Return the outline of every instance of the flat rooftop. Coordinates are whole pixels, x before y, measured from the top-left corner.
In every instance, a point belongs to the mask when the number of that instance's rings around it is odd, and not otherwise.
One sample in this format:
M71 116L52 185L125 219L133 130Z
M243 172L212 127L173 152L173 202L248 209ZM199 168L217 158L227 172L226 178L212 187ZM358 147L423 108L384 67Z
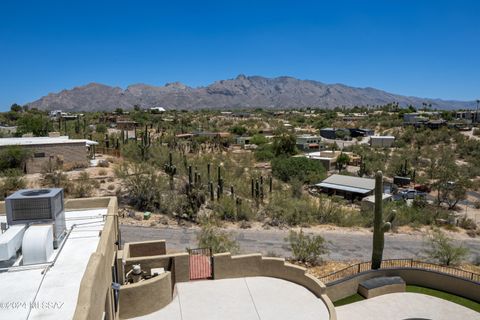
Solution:
M100 233L104 225L104 217L107 213L107 208L100 209L74 210L65 212L67 231L70 231L60 247L54 251L47 264L23 266L18 266L19 260L14 261L12 265L0 270L0 319L72 319L76 308L80 284L91 255L97 248L100 238ZM0 222L6 222L6 217L0 214Z
M341 190L349 192L361 193L364 194L372 191L375 187L375 181L374 179L334 174L324 180L320 183L316 184L316 186L333 189Z
M71 139L67 136L62 136L58 137L24 137L4 138L0 138L0 147L4 146L23 145L36 145L57 144L80 143L85 143L85 145L97 145L98 143L94 141L85 139Z

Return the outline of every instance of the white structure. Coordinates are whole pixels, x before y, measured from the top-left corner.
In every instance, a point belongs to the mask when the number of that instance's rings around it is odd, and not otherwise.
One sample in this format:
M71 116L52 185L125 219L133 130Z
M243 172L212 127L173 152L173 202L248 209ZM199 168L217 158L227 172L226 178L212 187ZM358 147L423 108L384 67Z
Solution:
M370 139L370 146L376 148L388 148L392 146L395 140L395 137L393 136L371 136Z
M20 304L14 308L0 308L0 319L23 319L72 319L77 305L80 284L92 253L96 252L100 238L100 233L103 229L107 208L100 209L89 209L69 211L65 212L68 234L58 249L52 249L53 245L53 233L50 233L52 226L36 225L27 229L24 240L30 244L25 243L20 256L14 261L0 262L0 267L8 272L0 272L0 303L14 302ZM37 250L39 246L41 251L31 256L29 250ZM52 243L50 247L42 248L41 243ZM0 214L0 222L6 222L6 216ZM34 258L38 255L41 259L34 261ZM46 263L35 263L47 259ZM18 227L12 225L9 230ZM32 257L29 261L26 255Z
M15 256L17 251L21 248L22 241L24 234L26 226L24 225L13 225L2 234L0 234L0 261L5 261L9 260Z
M41 264L48 262L53 254L54 250L53 245L53 225L34 225L29 227L25 232L22 243L23 265Z
M166 111L167 110L162 107L151 107L150 110L153 113L161 113Z

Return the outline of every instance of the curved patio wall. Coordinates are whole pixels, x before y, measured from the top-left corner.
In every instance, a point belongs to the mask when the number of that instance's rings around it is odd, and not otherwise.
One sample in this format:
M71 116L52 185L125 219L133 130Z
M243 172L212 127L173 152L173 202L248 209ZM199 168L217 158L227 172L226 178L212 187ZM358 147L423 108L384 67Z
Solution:
M120 290L121 303L120 312L120 319L125 319L142 316L158 310L169 304L172 300L172 281L170 272L165 272L165 273L141 282L130 284L127 286L122 286Z
M314 277L306 273L306 269L286 262L281 258L262 257L262 254L255 254L231 256L230 253L213 254L213 279L220 279L248 277L261 276L277 278L289 281L305 287L323 301L329 310L330 320L336 320L336 313L332 302L326 294L326 288L324 284Z
M480 302L480 283L438 272L427 270L411 268L398 268L394 269L372 270L360 273L354 276L332 282L327 285L326 292L327 296L334 302L352 295L357 292L359 283L370 278L385 276L399 276L404 279L407 285L415 285L443 291L467 298L475 301Z

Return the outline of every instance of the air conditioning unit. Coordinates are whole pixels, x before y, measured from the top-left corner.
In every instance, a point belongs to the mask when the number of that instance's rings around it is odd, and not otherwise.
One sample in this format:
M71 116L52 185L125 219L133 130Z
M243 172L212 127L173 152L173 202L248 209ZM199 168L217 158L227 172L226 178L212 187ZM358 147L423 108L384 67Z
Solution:
M29 225L36 224L53 224L54 247L57 248L66 233L66 227L64 205L64 196L63 189L59 188L52 188L50 189L28 189L20 190L7 197L5 201L7 220L8 225L23 224Z

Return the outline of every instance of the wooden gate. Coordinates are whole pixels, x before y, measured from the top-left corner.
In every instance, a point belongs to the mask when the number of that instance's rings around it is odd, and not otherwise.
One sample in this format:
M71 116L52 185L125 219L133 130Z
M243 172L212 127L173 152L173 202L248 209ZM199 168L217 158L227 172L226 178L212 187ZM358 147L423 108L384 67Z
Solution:
M208 279L212 278L212 256L210 248L198 248L194 249L189 249L190 276L190 280Z

